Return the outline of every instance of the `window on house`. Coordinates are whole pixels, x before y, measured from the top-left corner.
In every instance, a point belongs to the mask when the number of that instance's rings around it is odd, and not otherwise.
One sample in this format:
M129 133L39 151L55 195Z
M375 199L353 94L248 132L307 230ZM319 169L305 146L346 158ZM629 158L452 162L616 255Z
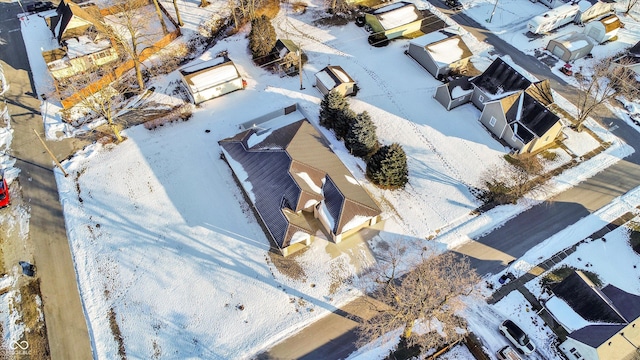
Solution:
M583 358L581 354L574 348L572 348L571 347L570 352L576 359L581 359Z
M492 116L489 123L492 127L495 126L495 125L497 121L497 119L496 118Z
M478 100L483 103L484 101L484 97L483 95L479 95Z

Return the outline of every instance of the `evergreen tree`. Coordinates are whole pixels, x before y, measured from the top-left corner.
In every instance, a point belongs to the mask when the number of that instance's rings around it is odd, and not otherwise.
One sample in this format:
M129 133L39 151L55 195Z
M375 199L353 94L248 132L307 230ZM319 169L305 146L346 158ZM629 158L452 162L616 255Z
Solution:
M354 122L357 115L354 111L347 107L341 111L338 115L334 122L333 129L338 139L342 139L345 138L348 131Z
M376 133L376 126L372 121L368 113L365 110L365 112L358 114L349 128L345 137L345 144L347 148L354 156L364 157L375 151L378 145L378 139Z
M320 118L319 122L323 127L334 130L335 124L345 109L348 109L348 103L343 95L338 92L332 91L326 94L321 102L320 109Z
M273 50L277 41L276 32L270 20L265 14L260 17L256 18L251 21L251 30L249 36L249 46L254 59L266 56Z
M394 144L381 147L367 162L366 175L372 182L382 188L395 189L404 187L408 181L408 169L406 155L401 146L397 143L392 143Z

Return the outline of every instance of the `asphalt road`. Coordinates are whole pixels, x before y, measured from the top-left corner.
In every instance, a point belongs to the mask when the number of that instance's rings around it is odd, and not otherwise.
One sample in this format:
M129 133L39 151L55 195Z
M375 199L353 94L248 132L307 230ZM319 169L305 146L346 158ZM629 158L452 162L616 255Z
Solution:
M615 198L640 185L640 154L636 151L628 157L576 186L521 214L506 223L500 228L457 249L461 253L469 256L472 265L481 275L500 272L507 266L508 262L523 255L530 249L551 236L605 205ZM577 101L577 90L570 86L534 57L523 53L487 30L463 13L456 13L452 18L481 40L492 44L498 53L508 55L519 65L540 79L550 79L552 88L570 101ZM613 133L625 142L633 147L640 145L640 133L625 122L617 118L607 108L602 108L592 117L604 124L611 124L619 126ZM431 0L434 5L444 8L444 4L436 0Z
M67 238L64 220L54 176L52 171L53 163L35 136L33 128L43 135L43 121L39 112L40 102L35 95L32 78L20 28L20 21L16 16L20 11L18 4L0 0L0 7L0 57L10 89L5 97L12 119L13 134L12 153L17 160L15 166L22 170L18 179L22 192L23 200L30 208L29 233L27 241L31 242L34 249L34 260L41 283L40 287L51 358L55 360L60 359L73 359L84 360L93 358L87 327L77 285L76 276ZM48 142L52 151L59 160L64 159L83 145L79 140Z
M613 199L640 185L640 156L637 152L585 181L545 202L522 213L491 233L457 249L461 253L469 256L472 265L481 274L497 273L506 267L509 261L519 257L536 245L608 203ZM340 314L334 313L305 328L300 333L273 347L259 359L290 359L299 358L311 360L338 359L345 358L356 349L354 343L357 337L354 331L356 324L351 320L340 319ZM550 79L552 88L570 101L575 101L577 94L576 89L570 86L536 58L525 54L485 29L479 24L462 13L454 14L438 0L429 0L482 41L490 43L498 54L508 55L519 65L540 79ZM612 124L619 126L613 133L625 142L634 147L640 144L640 133L612 114L605 107L592 117L604 124Z

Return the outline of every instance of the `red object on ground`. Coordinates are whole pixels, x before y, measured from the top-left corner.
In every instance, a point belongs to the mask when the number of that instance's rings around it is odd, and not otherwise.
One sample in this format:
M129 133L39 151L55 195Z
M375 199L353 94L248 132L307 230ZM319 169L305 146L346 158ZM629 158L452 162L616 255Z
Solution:
M0 183L0 208L6 207L10 204L10 200L9 189L5 179L2 176L2 180Z

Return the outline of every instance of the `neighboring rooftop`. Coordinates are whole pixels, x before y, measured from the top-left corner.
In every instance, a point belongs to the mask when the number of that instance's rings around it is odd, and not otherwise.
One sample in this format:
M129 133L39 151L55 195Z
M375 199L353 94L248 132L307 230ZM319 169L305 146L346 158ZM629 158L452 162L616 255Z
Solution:
M471 82L489 94L498 95L520 90L524 90L530 86L532 82L513 68L498 56L493 62L481 75L471 80Z

